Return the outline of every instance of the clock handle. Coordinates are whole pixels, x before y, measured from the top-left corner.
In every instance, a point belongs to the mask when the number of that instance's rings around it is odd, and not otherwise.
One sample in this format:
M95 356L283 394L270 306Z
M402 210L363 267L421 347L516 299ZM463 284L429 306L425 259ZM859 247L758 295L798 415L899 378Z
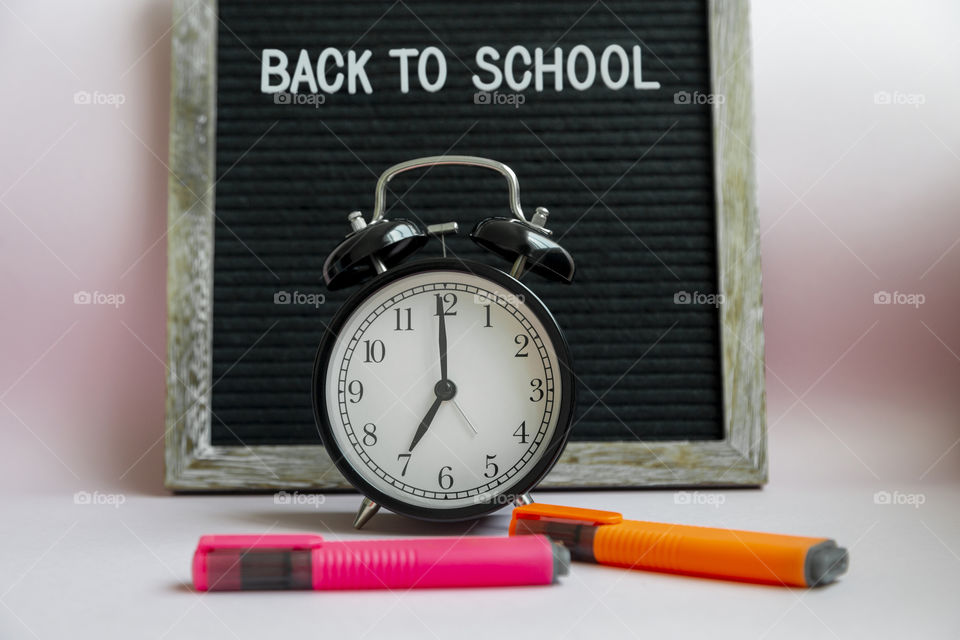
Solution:
M376 185L374 209L371 224L383 219L386 206L386 191L388 183L397 175L410 170L441 165L454 165L479 167L494 170L506 178L509 192L509 206L515 217L523 222L527 222L522 210L519 197L519 182L513 170L505 164L491 159L476 156L445 155L416 158L394 165L386 170L379 178Z

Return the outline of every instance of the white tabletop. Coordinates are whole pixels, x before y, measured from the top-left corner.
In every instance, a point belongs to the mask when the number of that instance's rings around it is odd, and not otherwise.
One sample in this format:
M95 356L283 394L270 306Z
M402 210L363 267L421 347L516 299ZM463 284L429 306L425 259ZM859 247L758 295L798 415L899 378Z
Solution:
M276 504L272 495L171 495L159 489L136 490L128 483L92 485L63 472L58 483L17 493L11 483L2 488L4 517L0 521L0 638L364 638L504 638L519 629L554 638L638 637L783 638L883 637L954 638L960 636L956 581L960 568L960 478L954 414L929 408L913 410L882 403L819 402L814 411L791 409L783 394L774 393L770 421L770 483L764 488L679 493L671 490L535 492L537 501L614 510L635 519L829 537L850 549L851 570L832 586L811 590L733 583L575 563L569 576L550 587L354 592L195 593L190 587L190 560L199 536L214 533L318 533L334 539L460 535L506 535L508 509L473 524L434 525L380 512L361 533L350 528L360 498L355 494L315 495L296 504ZM33 462L52 472L59 467L46 452ZM90 493L90 504L76 504L77 489ZM78 465L81 454L64 451Z
M352 638L373 637L499 638L521 629L554 638L648 637L956 637L960 630L955 581L960 567L960 517L956 508L960 492L956 483L887 486L896 501L922 500L923 504L877 504L874 495L881 485L869 482L832 484L818 478L808 484L776 481L765 489L700 492L679 500L673 491L645 491L537 493L539 501L619 510L634 518L832 537L850 549L851 569L836 585L814 590L759 586L578 564L559 585L545 587L357 592L196 593L190 589L190 559L199 535L209 533L315 532L334 538L462 535L470 525L427 525L381 511L361 534L349 526L359 499L356 495L327 495L310 504L276 505L272 496L176 496L103 493L93 499L104 504L75 504L72 494L7 496L0 532L4 547L0 617L0 637L79 638ZM503 535L509 518L504 511L475 524L470 535Z

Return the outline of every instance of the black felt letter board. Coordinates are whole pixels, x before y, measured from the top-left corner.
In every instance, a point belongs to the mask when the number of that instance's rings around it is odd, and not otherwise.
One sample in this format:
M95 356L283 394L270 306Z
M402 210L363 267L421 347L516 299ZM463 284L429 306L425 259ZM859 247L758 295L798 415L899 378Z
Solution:
M348 231L346 215L354 209L372 212L374 183L383 170L399 161L441 153L486 156L508 164L519 175L522 202L527 213L545 205L552 212L549 224L579 264L574 285L552 284L530 273L523 279L547 303L567 335L580 383L573 440L695 440L722 438L720 352L717 308L708 304L678 304L677 294L717 292L715 205L710 104L699 104L689 96L709 95L709 47L703 2L486 2L406 1L323 2L221 0L217 49L217 179L214 257L213 444L319 443L311 407L311 369L323 328L349 292L326 292L320 273L325 256ZM509 215L505 184L500 175L474 168L438 167L404 174L391 183L388 216L423 220L424 223L459 221L462 234L447 241L455 255L509 268L508 264L479 251L465 235L482 216ZM302 49L314 63L324 49L372 53L362 68L372 90L368 94L358 74L353 95L346 76L338 92L314 94L302 78L297 98L261 92L264 50L282 50L288 58L291 75ZM543 50L548 63L559 46L565 58L579 44L594 54L595 77L591 87L578 90L566 77L556 91L552 71L543 72L544 88L515 91L505 82L495 91L480 96L473 80L491 81L492 73L477 64L477 49L492 46L502 73L505 54L516 45L531 53L528 65L520 52L513 56L515 77L532 67L536 47ZM599 68L603 50L617 44L632 57L634 47L640 46L643 82L660 82L659 90L636 89L631 74L621 90L603 84ZM445 56L446 80L436 91L421 87L416 58L409 58L409 91L401 92L400 57L390 57L390 50L436 47ZM277 304L285 291L323 304ZM573 65L580 82L589 75L586 55ZM424 77L433 82L439 73L436 59L427 60ZM439 256L439 242L430 243L420 257Z

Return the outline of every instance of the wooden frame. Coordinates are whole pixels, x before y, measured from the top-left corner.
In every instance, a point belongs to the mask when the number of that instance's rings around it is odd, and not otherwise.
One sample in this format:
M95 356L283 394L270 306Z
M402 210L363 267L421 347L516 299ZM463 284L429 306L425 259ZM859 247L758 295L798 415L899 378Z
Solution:
M349 489L321 446L215 446L211 445L212 311L216 106L216 38L218 21L215 0L176 0L174 21L168 222L168 359L165 450L166 487L175 490ZM709 0L712 91L725 99L714 103L713 118L719 273L719 291L726 301L720 307L725 439L716 441L638 442L571 442L541 488L576 487L757 486L767 480L764 374L760 257L753 165L752 98L748 12L747 0Z

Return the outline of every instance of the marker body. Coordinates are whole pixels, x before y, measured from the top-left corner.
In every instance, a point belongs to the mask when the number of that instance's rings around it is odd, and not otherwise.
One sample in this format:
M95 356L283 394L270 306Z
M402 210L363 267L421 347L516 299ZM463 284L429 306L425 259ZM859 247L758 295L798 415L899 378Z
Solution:
M199 590L272 590L309 589L318 590L444 588L551 584L568 569L569 553L543 536L524 538L446 538L395 540L373 540L350 542L327 542L318 536L203 536L195 554L193 566L194 586Z
M515 508L510 534L544 534L568 547L574 559L622 567L776 585L808 587L832 582L847 569L847 552L828 539L626 520L616 513L536 504Z

